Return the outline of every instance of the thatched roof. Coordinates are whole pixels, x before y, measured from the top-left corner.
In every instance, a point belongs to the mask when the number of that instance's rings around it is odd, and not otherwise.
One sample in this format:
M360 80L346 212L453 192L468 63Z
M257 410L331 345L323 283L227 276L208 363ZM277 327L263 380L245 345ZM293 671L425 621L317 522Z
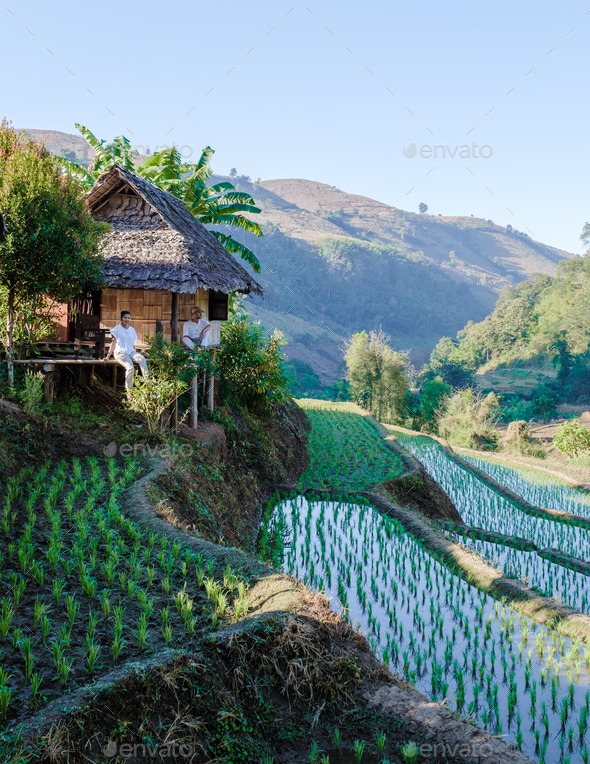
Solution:
M107 282L111 287L157 289L186 293L195 293L199 287L228 294L235 292L262 294L262 288L246 270L186 208L181 201L132 172L115 165L105 174L101 176L87 196L86 201L95 218L109 222L111 229L104 239L103 252L105 259L103 270Z

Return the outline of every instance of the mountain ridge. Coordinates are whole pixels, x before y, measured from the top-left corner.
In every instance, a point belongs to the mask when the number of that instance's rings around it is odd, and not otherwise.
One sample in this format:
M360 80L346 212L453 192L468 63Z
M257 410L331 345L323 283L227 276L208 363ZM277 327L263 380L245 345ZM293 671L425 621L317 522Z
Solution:
M342 341L353 332L383 327L399 350L408 350L415 365L427 361L430 351L442 335L455 336L470 320L481 321L492 312L501 291L522 281L534 273L555 275L557 263L575 255L534 240L527 234L474 216L445 216L411 212L313 180L291 178L252 181L249 177L232 172L231 176L213 175L209 182L230 181L238 190L250 193L262 211L255 218L265 233L263 240L232 228L232 235L255 251L263 267L257 278L266 290L264 299L246 302L253 318L259 318L267 329L279 324L288 339L287 354L311 364L326 383L341 375ZM25 130L32 137L45 142L49 150L87 164L94 154L82 137L48 130ZM296 313L297 321L288 318Z

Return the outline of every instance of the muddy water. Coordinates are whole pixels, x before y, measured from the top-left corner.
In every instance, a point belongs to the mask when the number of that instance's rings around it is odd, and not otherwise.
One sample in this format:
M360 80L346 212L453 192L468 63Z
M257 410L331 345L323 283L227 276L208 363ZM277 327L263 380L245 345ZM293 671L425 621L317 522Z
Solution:
M340 611L365 634L377 655L389 662L393 670L413 682L419 690L439 701L445 697L449 706L473 718L476 723L522 747L524 753L535 759L556 762L567 757L575 764L583 762L589 735L584 731L584 718L590 705L590 678L580 651L555 632L551 632L488 597L449 572L394 521L370 507L324 502L311 503L302 497L278 505L272 522L291 536L284 554L283 569L305 581L309 586L326 590L334 608Z

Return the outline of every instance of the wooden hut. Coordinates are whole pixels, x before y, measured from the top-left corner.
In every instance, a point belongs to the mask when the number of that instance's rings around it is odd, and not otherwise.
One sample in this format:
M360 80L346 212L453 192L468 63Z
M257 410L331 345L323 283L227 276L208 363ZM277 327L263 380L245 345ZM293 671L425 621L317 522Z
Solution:
M169 341L178 339L179 323L189 320L193 306L201 307L212 326L211 344L219 343L220 322L228 319L228 295L234 293L262 293L262 288L246 270L186 208L181 201L132 172L115 165L108 172L100 177L85 199L95 219L108 223L112 229L105 235L103 248L106 289L83 296L69 308L67 339L72 340L73 318L77 312L100 316L100 327L110 329L117 324L122 310L130 310L140 347L146 337L155 335L157 319L163 322L165 338Z

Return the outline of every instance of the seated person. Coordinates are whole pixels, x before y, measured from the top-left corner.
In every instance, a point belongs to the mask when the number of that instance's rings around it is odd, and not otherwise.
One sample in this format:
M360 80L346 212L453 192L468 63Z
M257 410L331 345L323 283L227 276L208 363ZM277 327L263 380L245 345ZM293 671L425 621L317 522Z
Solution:
M137 340L137 336L133 327L131 327L131 315L129 311L121 311L121 322L110 331L113 338L107 355L102 361L106 363L110 359L111 355L125 368L125 385L126 389L133 387L134 371L134 362L139 365L141 372L144 377L148 377L149 373L146 358L137 351L134 346Z
M192 312L192 320L185 322L183 329L183 344L188 348L192 350L203 348L207 348L209 343L211 326L207 319L203 318L203 312L201 308L195 307Z

